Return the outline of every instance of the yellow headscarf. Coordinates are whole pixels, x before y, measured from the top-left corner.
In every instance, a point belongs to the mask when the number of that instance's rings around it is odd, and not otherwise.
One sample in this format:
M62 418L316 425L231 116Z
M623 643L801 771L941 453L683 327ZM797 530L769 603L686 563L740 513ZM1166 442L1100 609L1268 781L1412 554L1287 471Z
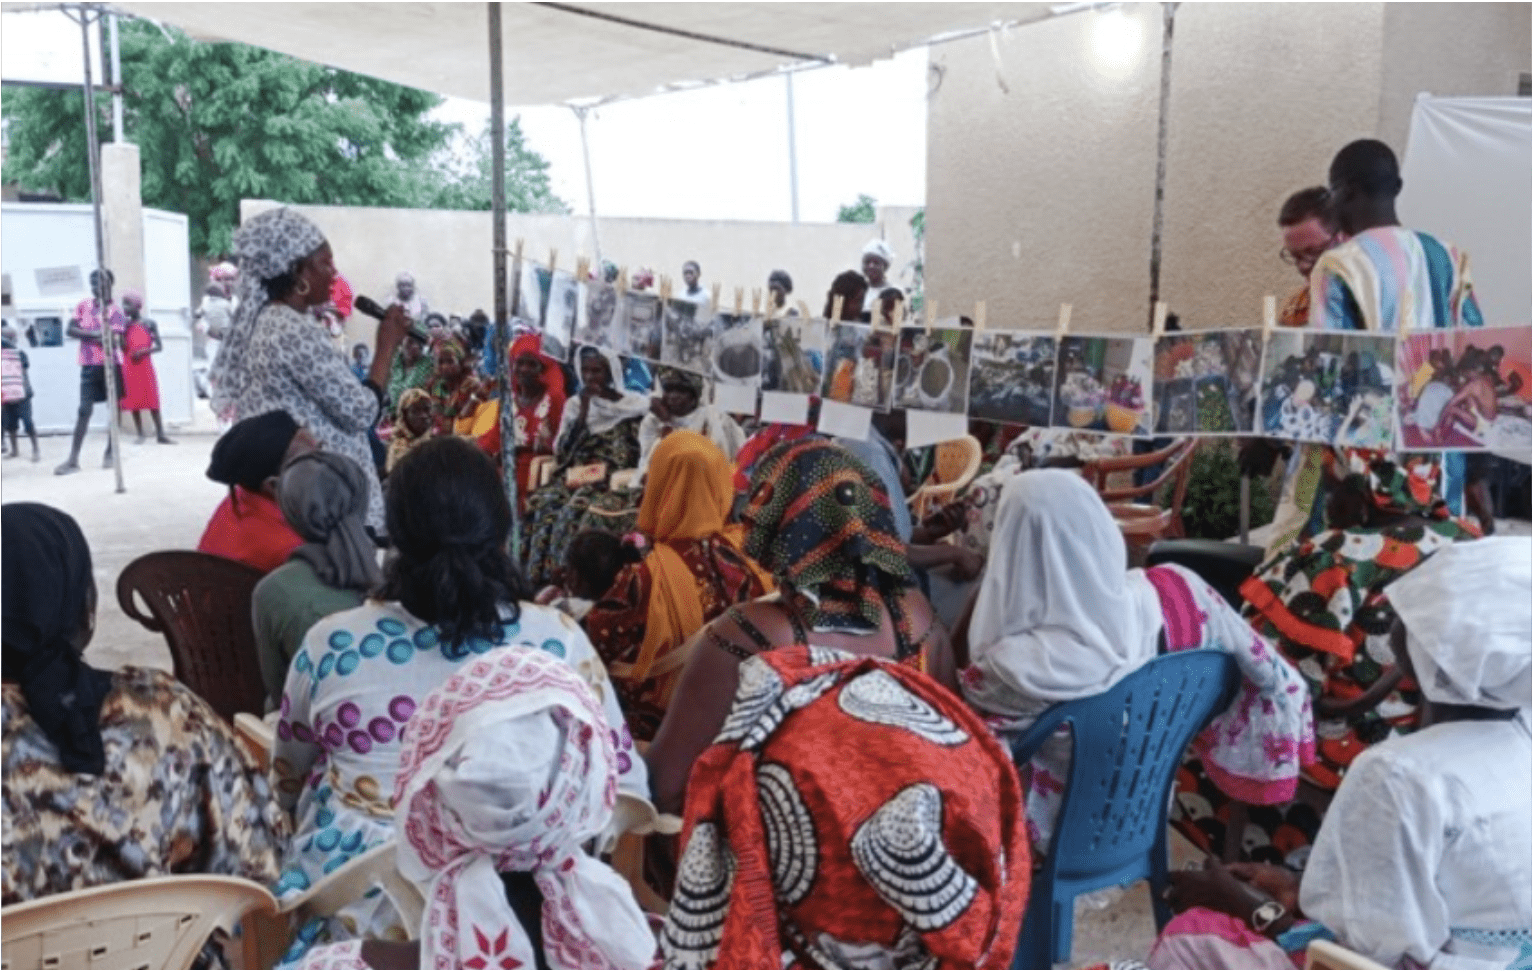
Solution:
M644 641L630 676L636 681L645 678L662 651L678 647L706 623L696 577L673 545L713 537L737 551L767 590L775 589L769 576L740 550L743 527L726 523L734 498L732 466L726 456L706 435L680 429L669 434L655 447L638 518L638 529L653 540L653 550L644 560L652 579Z

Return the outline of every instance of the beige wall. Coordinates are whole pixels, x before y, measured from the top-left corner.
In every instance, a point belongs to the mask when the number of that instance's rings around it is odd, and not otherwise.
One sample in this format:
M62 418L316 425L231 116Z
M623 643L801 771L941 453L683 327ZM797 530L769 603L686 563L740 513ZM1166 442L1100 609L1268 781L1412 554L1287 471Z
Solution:
M802 299L818 313L833 276L845 269L859 268L860 250L873 236L884 236L896 252L895 271L907 275L915 247L909 223L913 210L890 208L880 211L880 223L871 225L609 218L599 222L604 257L630 269L645 266L671 277L679 289L681 265L692 258L702 266L704 286L723 285L721 304L732 306L735 287L743 287L745 307L750 307L752 288L765 289L767 275L775 268L787 269L794 281L793 301ZM320 226L333 247L337 266L356 291L386 302L396 272L409 269L432 309L466 316L478 307L493 313L490 213L350 207L294 206ZM508 238L513 248L518 237L525 241L525 257L546 263L550 248L558 250L558 266L572 270L579 255L593 256L589 220L584 217L508 214ZM354 339L370 343L373 327L365 317L354 317L348 326ZM270 201L245 200L241 208L242 221L277 205Z
M1324 181L1329 158L1354 137L1382 137L1402 153L1413 99L1420 90L1440 95L1514 95L1518 72L1532 69L1532 8L1524 4L1271 4L1181 3L1176 16L1167 153L1161 296L1189 327L1258 322L1264 294L1284 296L1302 283L1277 257L1276 211L1289 192ZM944 305L984 298L996 326L1051 327L1061 302L1073 303L1076 330L1141 329L1148 317L1149 267L1160 70L1160 5L1143 3L1120 8L1140 30L1139 56L1111 71L1095 52L1099 13L1081 13L1014 30L1000 45L1007 93L1001 92L987 37L935 48L931 60L943 72L929 118L927 278L929 295Z

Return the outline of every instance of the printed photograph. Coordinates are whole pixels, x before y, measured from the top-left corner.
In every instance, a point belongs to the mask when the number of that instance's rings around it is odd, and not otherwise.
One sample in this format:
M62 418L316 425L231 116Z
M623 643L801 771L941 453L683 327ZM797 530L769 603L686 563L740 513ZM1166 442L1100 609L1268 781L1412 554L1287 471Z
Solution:
M1425 331L1409 334L1398 342L1396 362L1399 442L1402 449L1532 450L1532 327L1520 327Z
M1262 372L1260 403L1261 432L1274 437L1362 448L1392 448L1394 436L1393 399L1395 340L1392 335L1367 335L1277 330L1268 338Z
M975 335L973 340L972 373L969 392L969 412L972 417L998 422L1031 426L1048 426L1050 422L1057 348L1056 336L996 331L986 331Z
M714 317L713 359L712 376L717 383L755 388L760 386L762 366L762 320L749 314L730 314L720 313Z
M1164 435L1201 434L1249 434L1254 428L1255 409L1262 348L1262 330L1254 328L1166 334L1155 342L1153 396L1157 432Z
M973 330L959 326L955 318L929 330L923 326L913 325L902 328L895 371L893 406L948 413L967 413L970 364Z
M857 323L838 323L829 326L822 393L825 398L842 403L886 411L892 389L897 340L895 331L885 329L874 330L870 325Z
M619 349L622 343L616 330L618 321L619 293L611 284L595 281L588 281L580 285L579 313L574 334L575 344L590 345L610 349Z
M713 354L713 339L712 320L699 317L698 304L680 299L671 299L665 303L662 321L661 361L666 365L698 374L707 374L711 366Z
M661 361L662 328L659 296L649 293L629 291L621 303L623 314L623 325L620 330L626 342L617 349L628 356L655 362Z
M819 392L823 372L826 335L826 321L814 318L776 318L762 322L762 342L761 387L763 391L811 395Z
M1054 426L1143 437L1151 434L1152 418L1153 339L1149 337L1071 336L1059 340L1052 422Z
M580 317L581 289L573 274L563 271L554 271L550 276L547 304L543 317L543 328L545 347L550 356L567 360L569 351L575 342L575 329ZM564 355L556 353L558 349L564 349Z

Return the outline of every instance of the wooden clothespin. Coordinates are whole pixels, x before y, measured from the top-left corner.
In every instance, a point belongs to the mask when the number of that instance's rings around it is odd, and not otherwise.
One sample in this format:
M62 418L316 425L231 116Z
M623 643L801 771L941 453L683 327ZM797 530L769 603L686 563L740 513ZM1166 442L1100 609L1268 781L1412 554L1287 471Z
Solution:
M1061 336L1068 334L1069 332L1072 313L1072 305L1068 303L1061 304L1057 326L1057 334Z
M809 306L806 302L800 299L797 303L801 318L807 319L813 316Z
M522 262L524 251L524 238L518 237L515 242L513 253L515 262L518 264Z
M629 278L626 266L619 268L617 283L617 288L620 293L626 293L629 288Z
M550 248L548 266L550 277L550 279L557 265L558 251L556 248Z
M738 316L742 315L744 295L744 288L740 287L736 287L734 293L734 314Z
M576 279L582 283L586 280L590 272L590 260L587 256L579 255L576 262Z
M1162 301L1157 301L1154 306L1152 329L1152 336L1159 339L1165 332L1165 326L1168 313L1168 307L1166 303Z
M1277 298L1273 295L1266 295L1263 299L1262 327L1264 332L1269 333L1277 327Z
M925 330L928 337L931 333L937 317L937 302L933 300L926 305L925 312Z
M987 326L987 301L980 300L976 302L974 313L974 330L976 334L984 331Z
M844 297L837 293L833 298L831 308L830 324L834 324L839 323L843 309Z
M663 275L659 277L658 286L659 297L662 302L668 301L672 293L672 280L667 276Z
M721 288L721 284L717 282L712 283L711 298L711 307L715 310L720 306Z
M759 316L761 312L762 302L762 291L758 288L752 288L751 292L752 306L752 316ZM768 307L767 317L770 318L770 312Z
M1413 302L1414 294L1410 288L1404 288L1401 296L1398 316L1397 331L1399 337L1404 337L1409 331L1409 324L1413 316Z

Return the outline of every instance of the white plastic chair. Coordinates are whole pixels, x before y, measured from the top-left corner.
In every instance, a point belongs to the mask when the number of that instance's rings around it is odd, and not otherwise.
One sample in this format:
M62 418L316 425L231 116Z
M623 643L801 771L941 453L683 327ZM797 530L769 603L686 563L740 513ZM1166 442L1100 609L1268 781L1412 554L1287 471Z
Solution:
M0 914L0 936L3 940L3 969L188 969L215 930L230 933L246 918L276 913L276 902L267 888L246 879L214 875L179 875L122 882L56 895L6 907ZM241 968L259 967L253 936L245 935L241 943L243 954L226 956Z

